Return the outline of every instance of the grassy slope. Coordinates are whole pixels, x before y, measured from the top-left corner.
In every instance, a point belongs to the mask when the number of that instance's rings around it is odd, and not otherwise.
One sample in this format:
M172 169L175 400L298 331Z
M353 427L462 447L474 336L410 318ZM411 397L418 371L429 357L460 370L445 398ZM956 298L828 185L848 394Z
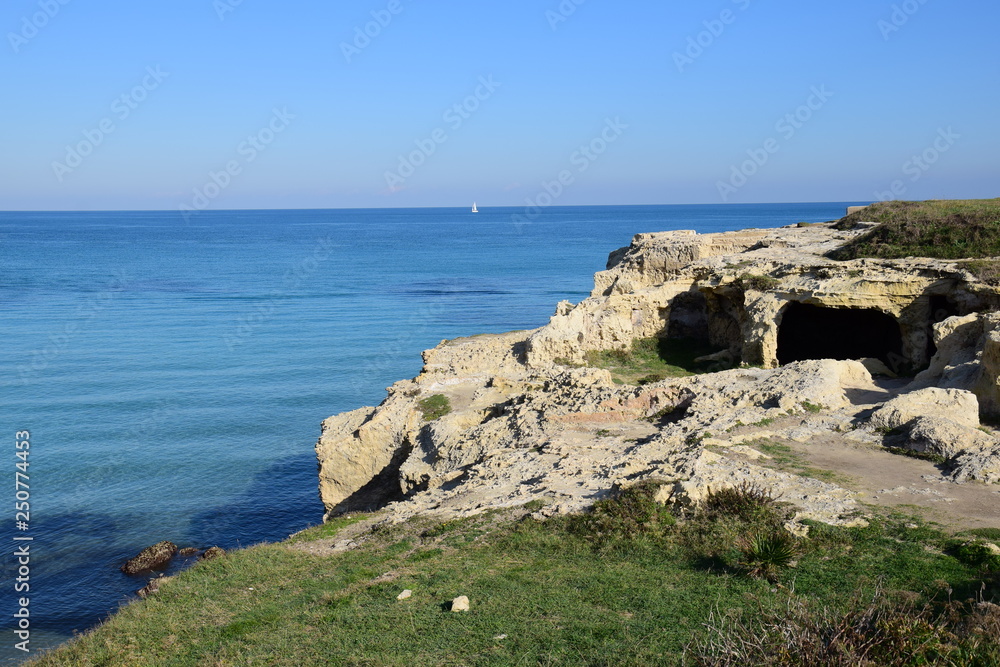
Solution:
M859 212L847 216L836 223L838 229L850 229L862 221L879 223L878 227L831 254L834 259L927 257L949 259L1000 257L1000 199L985 200L936 200L921 202L895 201L876 203Z
M497 516L451 523L427 530L427 523L417 522L377 533L373 542L354 551L328 556L311 555L280 545L258 546L198 565L165 583L155 597L128 605L102 627L40 660L40 665L141 665L348 664L352 665L677 664L691 639L700 636L713 611L745 610L743 617L753 619L761 612L781 613L795 601L846 608L859 593L869 597L881 577L886 587L932 596L950 585L956 598L979 590L980 571L940 552L945 537L928 527L906 528L902 518L888 518L858 530L814 526L812 538L801 541L797 567L781 572L782 587L744 575L739 567L739 537L760 527L761 520L708 515L678 523L665 511L634 500L630 506L608 504L591 517L495 524ZM459 594L471 597L470 613L450 613L448 603ZM320 527L298 540L327 536L333 528ZM413 589L413 598L399 603L395 596L404 589Z

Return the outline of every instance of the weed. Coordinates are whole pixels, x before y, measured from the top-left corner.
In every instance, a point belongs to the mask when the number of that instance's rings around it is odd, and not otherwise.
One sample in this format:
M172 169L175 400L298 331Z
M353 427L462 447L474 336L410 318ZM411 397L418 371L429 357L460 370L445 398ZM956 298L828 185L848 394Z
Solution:
M434 421L450 413L451 411L451 406L449 398L442 394L436 394L420 401L418 405L426 421Z
M747 521L753 521L758 519L763 515L769 515L774 514L778 506L777 499L774 495L772 490L762 487L752 482L742 482L734 486L716 490L710 488L700 508L709 517L727 516L740 518Z
M794 560L798 552L798 548L794 537L783 529L764 531L757 531L743 538L740 543L742 554L743 565L750 576L757 578L762 578L772 582L776 581L779 571L789 566Z
M820 412L826 407L821 404L814 404L807 400L801 402L801 405L807 412L815 414Z
M743 274L736 279L735 285L741 289L746 290L753 290L763 292L774 290L779 286L780 281L775 278L770 276L749 274Z
M918 603L919 595L892 595L879 588L871 598L857 591L852 605L844 612L826 607L816 609L804 600L790 600L785 610L777 613L764 610L754 615L740 616L715 612L707 624L708 632L701 634L688 648L686 657L692 665L720 667L752 665L786 666L801 665L828 665L842 667L857 665L891 665L899 667L925 665L1000 665L1000 607L969 602L951 602L944 604Z

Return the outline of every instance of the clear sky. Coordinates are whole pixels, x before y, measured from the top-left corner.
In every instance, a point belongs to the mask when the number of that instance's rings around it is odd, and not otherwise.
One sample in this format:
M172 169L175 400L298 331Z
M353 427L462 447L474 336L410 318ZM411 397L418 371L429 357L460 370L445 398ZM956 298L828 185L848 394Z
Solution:
M339 0L168 0L6 0L0 10L0 80L3 84L0 210L312 208L424 206L521 206L549 189L558 205L821 201L867 201L888 198L1000 197L1000 5L993 0L837 0L722 0L691 2L583 0Z

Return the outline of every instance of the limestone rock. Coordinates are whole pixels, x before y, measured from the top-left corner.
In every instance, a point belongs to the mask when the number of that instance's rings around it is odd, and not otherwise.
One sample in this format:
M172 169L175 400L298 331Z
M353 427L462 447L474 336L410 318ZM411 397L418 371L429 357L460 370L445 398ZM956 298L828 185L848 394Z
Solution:
M162 541L147 548L121 566L120 570L127 575L132 576L149 571L166 567L178 550L177 544L167 541Z
M401 592L397 597L397 600L401 600L400 601L408 599L412 596L413 590L407 589Z
M179 550L177 555L184 557L189 557L197 555L199 551L199 549L195 547L187 547Z
M1000 440L977 429L967 427L952 420L939 417L919 417L913 421L904 447L915 451L938 455L950 459L966 451L982 451L1000 445Z
M866 230L844 231L823 224L800 228L762 229L714 234L679 231L636 235L629 246L612 252L589 297L576 305L561 301L547 325L536 330L445 341L424 353L420 376L390 386L384 402L326 419L316 450L320 466L320 493L328 515L385 506L383 520L390 524L424 512L442 520L544 500L537 517L582 510L626 484L660 479L668 495L694 503L711 486L751 481L769 485L797 507L798 516L839 523L856 521L858 509L851 492L832 485L774 471L749 461L731 446L753 446L753 438L770 437L805 443L830 440L869 447L884 441L877 429L907 428L908 446L954 459L956 480L1000 481L997 440L976 430L980 412L1000 411L1000 313L1000 288L984 284L953 261L928 259L832 261L825 255ZM608 370L586 367L591 351L630 350L636 340L694 338L706 347L708 372L635 386L615 384ZM423 398L447 396L452 411L429 422L419 407ZM909 387L888 377L930 363ZM364 538L355 536L339 540L333 549L350 549ZM871 429L855 428L869 414Z
M995 484L1000 484L1000 447L996 447L990 450L967 451L959 456L954 463L953 480L959 482L976 481Z
M979 426L979 404L975 395L968 391L957 389L946 389L931 387L904 394L888 402L876 411L871 417L870 424L874 429L890 431L902 427L919 417L927 416L947 419L967 428L975 428Z
M451 608L451 612L468 612L470 609L470 599L466 596L459 596L452 601Z

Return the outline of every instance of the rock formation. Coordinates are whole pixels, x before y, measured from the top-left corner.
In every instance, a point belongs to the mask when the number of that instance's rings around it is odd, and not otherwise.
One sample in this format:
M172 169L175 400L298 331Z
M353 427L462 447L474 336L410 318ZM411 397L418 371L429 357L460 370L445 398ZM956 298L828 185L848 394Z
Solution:
M636 235L631 245L611 253L606 270L596 274L594 292L580 304L560 303L548 325L536 330L447 341L426 352L420 376L393 384L381 406L363 408L326 419L316 448L320 466L320 492L328 514L392 504L388 515L398 521L419 512L459 515L535 501L541 515L582 509L615 489L648 479L660 481L664 500L695 503L710 489L751 480L774 488L798 509L797 517L840 523L858 522L859 508L851 492L836 485L764 466L754 444L764 438L802 442L832 438L865 447L895 446L949 459L953 480L1000 483L1000 438L979 429L979 416L1000 412L1000 322L998 289L980 282L958 262L927 259L834 261L825 255L865 230L839 231L827 224L702 235L687 231ZM614 383L610 371L586 366L589 351L629 350L635 340L692 338L713 347L714 372L633 385ZM450 413L427 421L419 401L437 395L448 397ZM890 378L926 368L911 381Z

